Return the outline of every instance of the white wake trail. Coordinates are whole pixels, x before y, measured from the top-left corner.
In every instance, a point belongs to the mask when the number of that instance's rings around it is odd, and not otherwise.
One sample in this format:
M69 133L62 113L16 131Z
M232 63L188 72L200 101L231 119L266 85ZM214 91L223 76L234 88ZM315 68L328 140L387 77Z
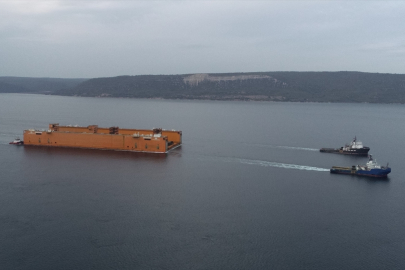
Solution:
M262 166L267 167L274 167L290 169L304 170L326 172L330 170L328 169L302 165L290 164L273 162L258 160L241 159L237 158L224 158L224 161L229 162L238 162L243 164L254 165Z
M319 151L319 149L309 148L297 147L281 146L277 146L277 148L288 149L299 150L314 151Z

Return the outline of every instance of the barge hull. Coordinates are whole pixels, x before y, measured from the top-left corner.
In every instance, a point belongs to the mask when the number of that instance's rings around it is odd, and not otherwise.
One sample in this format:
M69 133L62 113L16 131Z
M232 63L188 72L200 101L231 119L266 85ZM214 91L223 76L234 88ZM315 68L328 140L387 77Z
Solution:
M30 146L62 147L75 148L97 149L104 150L114 150L140 152L162 153L166 153L171 150L178 147L182 144L182 131L156 129L150 130L142 129L119 129L118 127L104 128L100 128L96 125L84 127L58 126L60 124L50 124L49 129L45 131L29 130L24 130L24 139L25 145Z

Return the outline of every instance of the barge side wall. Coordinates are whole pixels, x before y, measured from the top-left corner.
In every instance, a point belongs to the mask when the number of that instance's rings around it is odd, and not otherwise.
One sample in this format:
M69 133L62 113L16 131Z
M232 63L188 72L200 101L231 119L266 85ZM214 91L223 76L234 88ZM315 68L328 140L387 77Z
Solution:
M90 148L97 149L106 149L117 150L132 151L149 152L164 153L168 151L168 146L167 139L163 137L146 139L142 137L133 138L131 135L117 134L89 133L57 132L59 131L47 132L32 132L27 129L24 133L24 145L32 145L54 147Z
M87 127L79 127L61 126L57 126L57 131L60 132L83 133L102 134L109 134L109 128L103 128L96 125L92 125ZM168 141L173 141L175 145L182 144L182 132L173 130L162 130L162 136L167 136ZM137 133L145 135L152 135L152 130L148 129L118 129L118 134L127 135L137 134Z

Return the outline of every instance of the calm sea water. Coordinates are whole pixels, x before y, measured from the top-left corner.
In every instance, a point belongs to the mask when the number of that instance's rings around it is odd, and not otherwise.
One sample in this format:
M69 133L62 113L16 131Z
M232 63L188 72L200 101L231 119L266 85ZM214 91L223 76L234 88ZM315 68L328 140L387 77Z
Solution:
M0 269L405 269L405 174L404 139L405 105L400 105L182 101L65 97L0 93ZM165 155L93 150L55 149L7 145L16 136L22 137L22 130L32 128L44 129L54 121L64 125L81 125L118 126L122 128L155 128L183 130L183 146ZM330 174L328 169L334 165L366 164L367 158L320 153L320 147L341 147L355 136L370 148L379 163L389 162L393 170L387 180L381 180Z

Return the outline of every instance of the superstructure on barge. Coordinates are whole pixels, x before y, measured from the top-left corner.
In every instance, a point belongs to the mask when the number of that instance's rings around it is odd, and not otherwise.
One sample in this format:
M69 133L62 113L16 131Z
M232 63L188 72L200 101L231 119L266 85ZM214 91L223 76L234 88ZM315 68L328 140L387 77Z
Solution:
M115 150L140 152L166 153L182 144L182 132L174 130L164 130L160 128L156 128L151 130L145 129L121 129L118 127L103 128L96 125L90 125L86 127L74 126L61 126L58 124L49 124L49 129L44 131L31 129L24 130L24 145L29 145L55 147L88 148L92 149Z

